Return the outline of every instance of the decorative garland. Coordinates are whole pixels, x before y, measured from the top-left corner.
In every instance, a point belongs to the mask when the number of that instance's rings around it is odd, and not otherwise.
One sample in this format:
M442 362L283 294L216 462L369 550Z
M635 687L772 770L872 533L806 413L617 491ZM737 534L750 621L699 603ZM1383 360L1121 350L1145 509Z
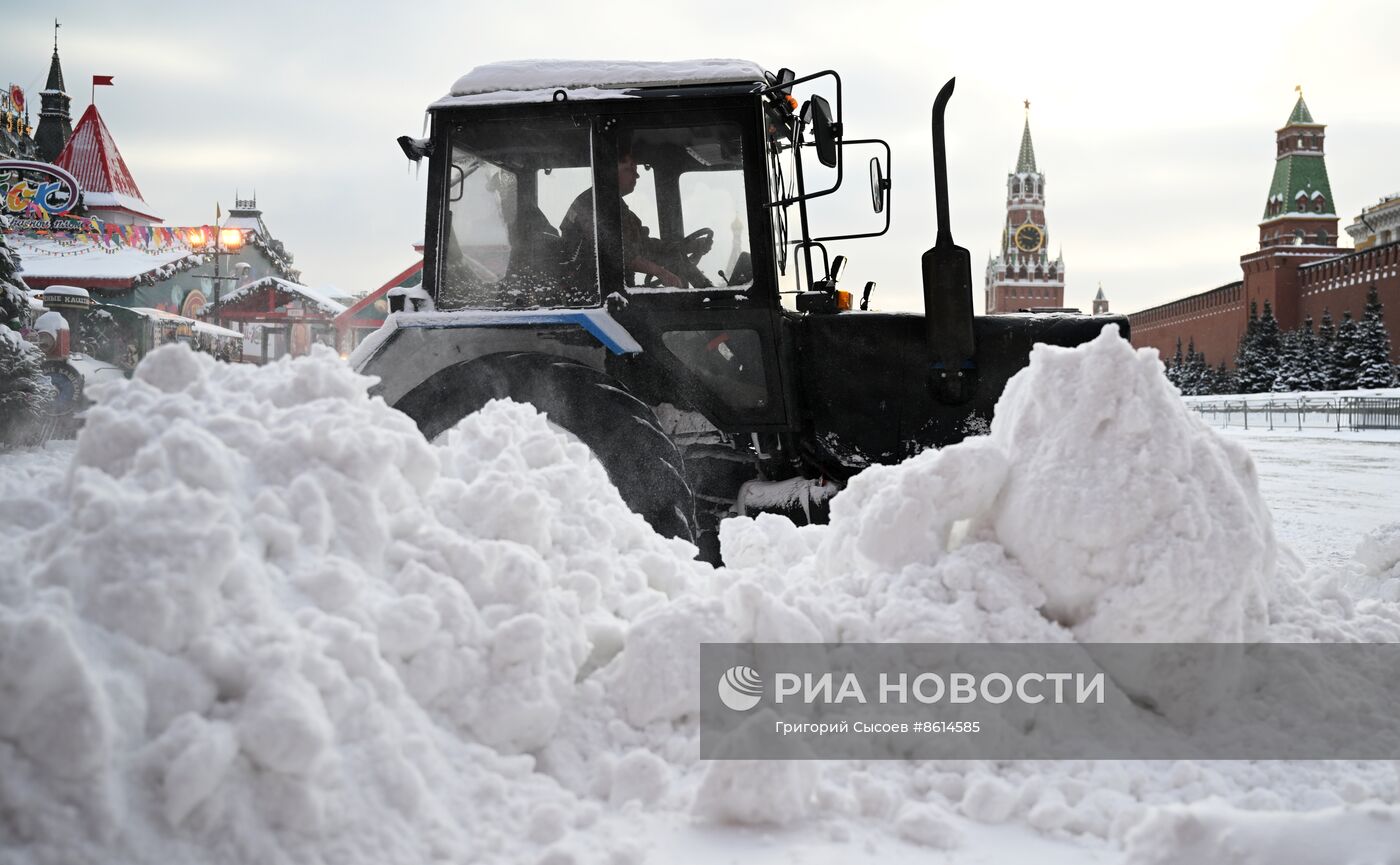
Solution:
M33 235L17 232L11 234L17 245L29 251L52 257L68 257L91 254L95 249L110 255L124 249L138 250L152 256L167 254L182 248L194 253L134 277L132 286L150 285L206 263L210 253L196 251L205 247L195 242L203 237L203 228L170 228L158 226L117 226L92 220L101 229L90 232L37 232ZM265 238L258 231L244 229L245 243L259 250L279 276L292 282L299 282L302 273L293 266L281 243L272 238ZM47 248L38 245L40 237L63 250Z

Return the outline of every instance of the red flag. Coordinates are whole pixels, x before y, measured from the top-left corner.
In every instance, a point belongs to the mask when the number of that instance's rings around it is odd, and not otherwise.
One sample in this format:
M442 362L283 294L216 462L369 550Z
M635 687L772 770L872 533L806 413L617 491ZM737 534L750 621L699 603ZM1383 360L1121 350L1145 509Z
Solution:
M92 81L93 86L114 86L114 76L102 75L94 75Z

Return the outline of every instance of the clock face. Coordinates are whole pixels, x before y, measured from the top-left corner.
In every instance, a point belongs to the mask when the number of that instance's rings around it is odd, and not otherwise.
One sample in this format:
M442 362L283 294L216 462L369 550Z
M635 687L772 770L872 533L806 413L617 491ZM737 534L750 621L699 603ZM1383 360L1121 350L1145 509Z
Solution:
M1033 252L1039 249L1042 244L1043 238L1042 233L1038 227L1028 223L1018 229L1015 236L1017 247L1025 252Z

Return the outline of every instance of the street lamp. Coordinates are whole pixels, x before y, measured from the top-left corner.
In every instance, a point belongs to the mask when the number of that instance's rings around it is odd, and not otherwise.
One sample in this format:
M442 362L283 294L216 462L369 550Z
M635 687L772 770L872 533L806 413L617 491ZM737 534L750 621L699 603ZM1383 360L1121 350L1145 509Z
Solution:
M211 246L208 252L214 256L214 273L212 277L214 294L213 306L216 325L222 326L221 295L221 283L225 280L232 280L236 281L241 277L237 274L226 276L220 276L221 256L238 252L244 244L243 230L236 228L205 227L196 237Z

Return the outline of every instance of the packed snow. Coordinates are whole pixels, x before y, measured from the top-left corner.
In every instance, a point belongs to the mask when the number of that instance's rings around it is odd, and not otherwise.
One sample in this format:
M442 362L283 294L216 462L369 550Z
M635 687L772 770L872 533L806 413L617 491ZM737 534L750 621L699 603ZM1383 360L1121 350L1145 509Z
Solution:
M625 97L628 90L644 87L669 87L721 83L766 82L763 67L749 61L730 59L708 59L681 61L598 61L535 59L492 63L476 67L455 82L449 94L436 101L430 109L473 104L495 104L515 102L551 102L559 90L564 90L569 99L613 99Z
M723 523L724 569L694 562L689 544L659 537L623 504L596 460L531 407L495 401L431 444L329 351L261 367L222 364L174 345L152 352L128 381L103 386L76 445L0 458L0 517L13 528L0 593L0 863L539 863L953 861L1125 862L1129 865L1400 862L1400 777L1394 763L1280 762L699 761L697 720L699 643L710 641L1400 641L1400 524L1369 534L1353 559L1307 569L1277 538L1249 451L1189 413L1155 358L1108 333L1078 350L1037 347L1000 402L989 435L860 474L832 501L830 525L800 527L770 514Z

